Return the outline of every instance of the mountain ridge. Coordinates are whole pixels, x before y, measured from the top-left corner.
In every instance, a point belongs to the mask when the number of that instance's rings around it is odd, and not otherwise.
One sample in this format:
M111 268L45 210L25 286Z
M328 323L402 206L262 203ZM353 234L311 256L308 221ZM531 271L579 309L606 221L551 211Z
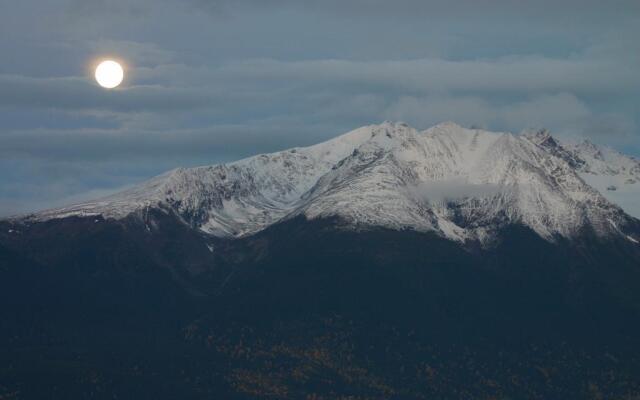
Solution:
M150 208L174 210L187 225L217 237L241 237L254 234L277 222L301 215L309 219L337 216L355 226L375 226L433 232L457 242L477 241L486 246L492 242L498 230L509 224L522 224L531 228L543 238L552 241L559 237L570 238L588 226L601 236L620 235L638 244L637 220L586 182L591 178L624 174L626 185L633 187L640 178L640 162L620 155L611 167L595 145L564 145L545 130L530 132L519 135L464 128L452 122L444 122L421 132L404 123L387 121L381 124L365 126L319 144L250 157L231 163L185 169L175 169L123 192L99 200L28 215L20 221L43 221L74 216L99 216L118 219L133 214L144 215Z
M445 124L420 132L404 124L374 125L317 146L258 156L231 164L176 170L123 193L100 201L15 220L0 220L0 354L12 363L0 373L0 391L38 399L62 392L66 397L125 398L301 398L375 398L635 398L640 392L640 290L640 246L635 242L640 224L582 180L580 174L597 173L596 162L539 131L529 135L497 134ZM594 386L603 396L591 396Z

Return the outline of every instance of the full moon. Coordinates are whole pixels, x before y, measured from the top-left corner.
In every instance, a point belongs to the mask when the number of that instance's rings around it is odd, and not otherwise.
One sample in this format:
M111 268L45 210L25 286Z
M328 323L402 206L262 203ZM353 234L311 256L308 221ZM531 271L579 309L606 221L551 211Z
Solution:
M124 70L120 64L112 60L108 60L100 63L95 71L95 78L99 85L104 88L111 89L116 87L120 85L124 78Z

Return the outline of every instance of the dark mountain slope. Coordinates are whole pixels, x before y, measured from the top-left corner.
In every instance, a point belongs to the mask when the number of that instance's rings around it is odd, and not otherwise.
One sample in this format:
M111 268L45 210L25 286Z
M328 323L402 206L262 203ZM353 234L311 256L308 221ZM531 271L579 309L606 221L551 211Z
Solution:
M0 395L18 398L149 398L294 398L337 398L351 396L358 398L563 398L579 392L579 398L621 398L640 393L639 335L640 271L638 246L626 240L601 242L586 231L579 241L549 243L527 228L515 225L501 232L499 245L489 249L464 247L436 235L379 228L357 231L336 220L290 220L238 241L217 239L190 228L171 212L153 211L117 221L77 217L23 225L0 224L0 276L2 312Z

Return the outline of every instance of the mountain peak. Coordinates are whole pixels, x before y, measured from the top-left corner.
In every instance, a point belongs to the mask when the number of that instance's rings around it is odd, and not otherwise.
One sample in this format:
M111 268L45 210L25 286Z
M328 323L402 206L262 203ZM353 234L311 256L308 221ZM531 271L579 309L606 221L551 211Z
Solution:
M452 122L441 123L421 133L405 123L386 121L378 125L364 126L325 142L311 146L256 156L230 163L206 167L176 169L126 191L107 198L37 214L30 218L38 220L93 215L118 219L153 207L176 213L187 225L216 236L238 237L252 234L285 219L303 216L308 219L338 217L354 226L376 226L432 232L455 241L489 243L499 230L511 224L526 225L548 241L558 236L571 237L588 226L602 236L623 234L631 237L627 227L632 225L628 216L582 180L578 175L581 164L545 130L519 136L464 128Z
M528 139L538 145L542 145L546 143L552 145L557 145L557 142L546 128L541 128L543 129L538 129L526 130L521 133L521 137L522 136Z
M406 128L410 127L406 122L400 121L396 121L386 120L381 123L382 124L377 125L379 127L390 128ZM375 125L373 125L373 126L377 126Z
M429 129L467 129L452 121L445 121L440 123L439 123Z
M601 159L603 158L602 152L599 146L598 146L588 139L582 139L575 147L581 151L589 154L596 158Z

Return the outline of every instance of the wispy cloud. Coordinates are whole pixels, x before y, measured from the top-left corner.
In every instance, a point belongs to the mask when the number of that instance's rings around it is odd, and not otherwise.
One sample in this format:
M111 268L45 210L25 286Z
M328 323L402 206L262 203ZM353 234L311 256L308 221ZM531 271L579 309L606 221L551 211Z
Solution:
M464 179L458 178L454 178L445 180L420 183L418 186L410 187L409 191L420 200L425 200L431 203L445 203L451 201L458 201L468 199L485 199L493 197L510 189L503 186L495 184L485 184L471 183Z

